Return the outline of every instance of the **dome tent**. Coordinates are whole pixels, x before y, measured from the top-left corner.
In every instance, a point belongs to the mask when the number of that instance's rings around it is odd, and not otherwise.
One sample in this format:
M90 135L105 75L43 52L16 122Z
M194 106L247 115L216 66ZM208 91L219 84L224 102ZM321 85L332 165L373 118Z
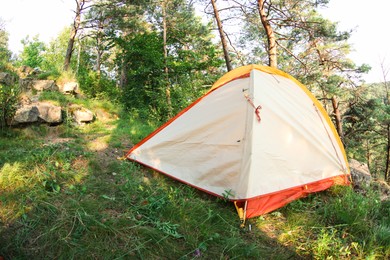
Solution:
M279 70L265 66L249 65L232 70L219 79L208 92L137 144L127 153L126 157L208 193L222 197L226 197L234 203L242 220L264 214L279 208L294 200L314 192L322 191L336 184L348 185L350 173L346 156L342 143L328 115L317 99L304 86L291 76Z

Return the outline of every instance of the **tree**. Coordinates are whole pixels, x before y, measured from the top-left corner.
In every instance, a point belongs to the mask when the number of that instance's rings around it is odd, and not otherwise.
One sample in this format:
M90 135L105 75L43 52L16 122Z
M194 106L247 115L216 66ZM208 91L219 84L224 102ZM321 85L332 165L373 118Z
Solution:
M71 29L70 27L66 27L59 33L57 37L48 43L45 47L45 52L42 54L43 58L42 65L42 70L46 71L50 71L54 75L60 75L63 68L65 58L64 53L66 52L69 36Z
M110 52L114 46L114 41L111 36L115 33L113 33L113 28L112 24L114 21L112 12L107 7L104 3L100 3L96 2L88 11L85 17L85 21L83 26L85 33L81 38L88 38L92 39L91 45L87 46L82 46L86 51L89 50L90 54L94 59L95 64L94 68L96 72L98 77L100 77L102 70L102 66L107 68L106 61L111 57Z
M268 63L270 67L271 67L277 68L277 55L276 42L276 38L273 30L267 17L266 11L265 9L264 0L258 0L257 6L261 22L265 30L267 36L267 40L268 44L267 47L269 63Z
M5 25L2 19L0 17L0 68L6 64L9 60L11 56L11 52L8 49L8 34L5 28Z
M162 17L162 21L163 41L163 49L164 65L164 69L166 89L166 99L168 111L168 117L172 117L172 108L171 95L170 88L169 75L168 60L168 56L167 35L167 8L169 8L169 0L163 0L161 3Z
M379 178L383 178L389 182L388 170L389 156L388 146L389 142L390 107L386 103L386 83L379 83L375 84L365 85L359 87L354 95L355 99L353 102L350 102L347 110L344 114L345 138L346 144L348 148L349 157L355 158L361 161L366 161L374 177Z
M129 69L126 76L129 79L127 84L123 90L123 101L126 107L129 109L133 108L141 110L148 107L153 111L157 111L159 108L161 100L161 82L163 82L163 67L164 69L162 46L163 45L162 40L156 33L153 32L149 33L139 34L121 39L122 43L123 53L120 58L124 60L119 63L126 63Z
M120 62L120 64L113 64L114 69L118 70L116 74L119 78L119 86L124 91L129 82L127 77L129 68L127 62L128 62L126 52L128 49L126 46L126 40L131 40L133 36L147 32L149 32L149 25L147 24L145 16L146 8L151 5L150 0L118 0L108 1L100 0L95 3L95 7L99 9L103 9L103 18L105 21L109 21L105 30L104 31L103 44L108 43L106 49L114 48L112 59L113 61Z
M389 71L389 69L385 68L384 61L384 59L381 63L382 72L383 76L384 94L383 101L384 126L384 130L386 138L386 155L385 164L386 164L384 176L386 181L390 184L390 99L389 101L390 95L390 88L388 80L387 82L387 78Z
M69 68L73 51L76 36L80 28L81 22L81 16L84 10L88 8L89 6L85 5L91 0L75 0L76 4L75 16L69 38L68 43L68 44L65 56L64 65L63 69L66 71L70 69Z
M43 42L39 41L38 34L31 39L30 41L29 36L26 36L22 41L23 46L23 50L20 56L21 60L21 64L24 65L34 68L40 68L43 62L44 58L43 59L43 54L45 50L45 45Z
M231 71L233 69L230 58L228 48L226 37L223 28L221 19L219 15L219 11L217 7L216 2L215 0L211 0L211 2L213 9L215 21L216 21L220 37L223 51L226 65L227 71Z

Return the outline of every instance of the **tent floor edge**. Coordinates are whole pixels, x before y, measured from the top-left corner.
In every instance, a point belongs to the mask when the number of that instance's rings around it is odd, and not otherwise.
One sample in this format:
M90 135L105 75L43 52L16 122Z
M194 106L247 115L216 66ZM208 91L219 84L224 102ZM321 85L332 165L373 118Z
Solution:
M245 200L246 211L245 218L247 219L263 215L278 209L286 205L295 200L305 197L311 193L314 193L326 190L332 186L339 185L347 186L351 184L348 180L345 175L340 175L334 177L303 185L287 189L280 192L265 195L255 198Z

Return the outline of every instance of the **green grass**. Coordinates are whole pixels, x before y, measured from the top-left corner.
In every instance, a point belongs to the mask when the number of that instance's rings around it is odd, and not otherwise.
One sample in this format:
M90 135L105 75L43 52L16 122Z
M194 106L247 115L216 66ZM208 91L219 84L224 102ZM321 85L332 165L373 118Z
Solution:
M296 201L277 211L249 220L245 229L239 228L239 220L232 203L211 196L126 160L119 160L133 144L139 141L158 126L134 114L122 114L116 105L96 100L83 100L83 105L95 111L100 110L106 114L92 123L81 127L64 124L56 127L38 126L22 129L7 130L0 138L0 255L8 259L195 259L385 259L390 256L389 233L390 202L380 202L376 193L371 190L364 195L356 193L348 187L337 188ZM61 103L68 102L68 97L50 96Z

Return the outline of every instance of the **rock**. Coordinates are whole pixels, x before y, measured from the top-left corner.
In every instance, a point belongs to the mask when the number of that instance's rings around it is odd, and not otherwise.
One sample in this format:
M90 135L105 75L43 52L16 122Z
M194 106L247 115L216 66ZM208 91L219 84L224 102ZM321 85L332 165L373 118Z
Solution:
M20 67L19 66L18 73L21 78L31 77L29 76L35 76L41 73L42 71L38 68L34 68L24 65Z
M25 78L23 77L27 77L33 70L34 69L28 66L22 65L24 66L19 67L18 72L19 76Z
M372 185L373 189L378 191L380 195L380 200L382 201L389 200L390 202L390 185L384 181L376 181L372 183Z
M10 74L5 72L0 72L0 84L4 84L8 86L12 85L14 81L14 77Z
M80 125L86 123L93 121L94 117L93 112L81 106L75 105L73 105L69 107L69 109L75 122Z
M26 79L20 79L19 81L19 85L23 91L27 91L34 90L40 92L45 90L50 91L58 91L58 87L53 80L36 80L28 78L24 78Z
M40 103L36 103L36 106L39 112L39 113L38 117L45 122L51 124L57 124L62 122L62 117L61 108L60 106L56 106L48 102L38 102Z
M32 105L28 105L22 107L17 110L12 120L11 121L11 125L15 125L29 123L33 123L38 121L38 118L39 112L37 107Z
M20 78L19 80L19 84L20 88L23 92L27 92L27 91L31 90L31 85L32 79L24 78Z
M79 86L78 82L68 82L64 84L59 86L59 88L60 92L67 94L78 94L79 92Z
M366 163L362 163L356 160L352 159L349 162L349 164L351 172L352 181L354 185L354 186L361 187L367 187L370 185L371 181L372 178L368 167Z
M33 89L37 91L41 91L46 90L54 91L58 90L58 88L54 81L55 80L33 80L31 83L31 89Z
M48 102L36 102L20 107L16 112L13 119L11 121L11 125L15 126L21 124L33 123L38 122L42 122L52 124L62 123L62 118L61 107L55 105Z

